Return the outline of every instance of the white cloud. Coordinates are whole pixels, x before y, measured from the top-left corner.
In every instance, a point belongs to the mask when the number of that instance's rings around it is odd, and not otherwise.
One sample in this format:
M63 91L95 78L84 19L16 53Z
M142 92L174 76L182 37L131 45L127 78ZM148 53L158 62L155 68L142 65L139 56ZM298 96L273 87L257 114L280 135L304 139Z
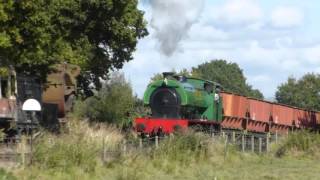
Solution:
M303 12L299 9L295 7L278 7L274 9L271 14L271 22L273 27L278 28L290 28L300 26L303 22L304 16Z
M211 15L213 23L216 23L221 25L230 26L237 25L235 26L241 25L245 25L245 26L257 23L263 16L263 14L262 10L257 2L253 0L230 0L223 4L222 6L213 8L212 11L213 14Z
M320 66L320 44L313 47L307 48L306 48L304 52L304 56L307 62L311 64L312 65L316 65Z
M150 34L147 38L140 40L133 60L124 66L124 70L126 77L130 79L136 93L141 97L151 77L156 73L160 73L164 71L169 71L173 68L177 70L184 68L190 69L192 67L213 59L225 59L237 63L244 71L249 83L254 87L262 91L266 97L272 97L278 85L287 80L288 76L300 77L307 72L320 72L320 44L319 39L307 35L298 31L296 27L304 23L304 14L300 6L294 7L272 6L276 8L269 12L267 8L260 6L259 1L249 0L234 0L220 1L224 4L212 4L207 0L199 20L195 21L183 38L179 42L179 47L172 57L166 57L159 52L159 46L155 30L149 27ZM147 7L146 12L149 23L151 18L151 8Z
M212 26L211 26L198 23L193 26L192 26L190 30L189 35L191 41L213 41L222 40L220 41L226 40L230 38L228 33L225 32Z

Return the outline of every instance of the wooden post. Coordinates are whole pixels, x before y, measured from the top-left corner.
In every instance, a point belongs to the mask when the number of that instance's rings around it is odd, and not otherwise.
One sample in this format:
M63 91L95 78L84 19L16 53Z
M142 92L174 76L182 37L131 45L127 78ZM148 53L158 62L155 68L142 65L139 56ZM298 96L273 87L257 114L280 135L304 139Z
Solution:
M259 153L262 153L262 139L263 138L259 137Z
M242 133L242 142L241 140L242 148L243 153L245 150L246 145L245 140L245 135L246 134Z
M224 138L224 139L226 143L227 145L229 141L229 137L227 133L225 133Z
M31 129L30 145L30 163L32 166L33 162L33 134Z
M174 138L174 134L172 133L171 132L169 137L170 141L172 141Z
M105 142L105 138L103 138L103 161L105 161L106 157L106 151Z
M266 152L270 151L269 150L269 142L270 144L269 139L269 133L267 133L266 138Z
M278 131L276 131L275 134L275 141L277 145L278 143Z
M214 132L214 128L212 124L210 127L210 134L211 138Z
M228 137L224 138L224 159L226 159L228 150L227 151L228 145L228 138L226 138Z
M234 143L235 145L236 141L236 136L235 131L232 131L232 143Z
M125 155L127 151L126 140L124 140L123 145L123 152Z
M26 141L25 136L22 136L21 139L21 143L20 141L21 147L21 152L22 150L21 154L22 158L22 162L23 168L25 168L26 156L25 157L26 149Z
M254 152L254 135L252 135L251 138L251 151Z
M158 147L158 136L155 136L155 145L157 149Z
M226 132L222 131L222 138L225 139L225 133Z
M140 138L139 141L139 146L142 150L143 147L142 138Z

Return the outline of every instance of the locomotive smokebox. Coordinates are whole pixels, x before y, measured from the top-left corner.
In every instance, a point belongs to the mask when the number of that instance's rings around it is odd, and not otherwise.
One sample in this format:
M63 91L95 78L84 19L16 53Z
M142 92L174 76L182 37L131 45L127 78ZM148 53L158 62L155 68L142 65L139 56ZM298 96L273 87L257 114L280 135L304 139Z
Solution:
M150 104L153 116L156 117L175 118L179 118L181 102L180 101L180 97L177 93L175 89L170 88L166 88L160 87L153 92L150 98Z

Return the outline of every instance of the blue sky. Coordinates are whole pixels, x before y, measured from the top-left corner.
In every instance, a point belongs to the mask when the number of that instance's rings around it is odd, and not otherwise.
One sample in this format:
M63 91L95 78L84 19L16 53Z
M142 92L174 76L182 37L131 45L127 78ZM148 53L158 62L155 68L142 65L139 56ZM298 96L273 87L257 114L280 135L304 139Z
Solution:
M202 63L214 59L225 59L229 61L238 63L243 70L249 84L258 89L268 98L272 98L278 86L292 76L298 78L309 72L320 73L320 1L312 0L303 1L298 0L174 0L141 0L138 7L145 11L145 17L148 22L149 36L139 41L133 60L125 65L122 71L131 83L136 94L141 97L153 74L175 69L180 70L184 68L189 69Z

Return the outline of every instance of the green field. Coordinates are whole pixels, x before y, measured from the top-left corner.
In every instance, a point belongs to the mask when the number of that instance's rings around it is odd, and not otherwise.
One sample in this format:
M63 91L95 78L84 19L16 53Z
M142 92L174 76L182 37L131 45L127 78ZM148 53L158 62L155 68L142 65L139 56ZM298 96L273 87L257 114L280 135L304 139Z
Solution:
M252 153L242 153L235 147L231 145L226 146L219 140L213 141L206 135L199 133L190 132L182 135L177 135L173 138L160 141L159 147L150 146L142 149L137 147L128 145L124 151L123 141L132 142L137 140L133 135L123 134L118 129L101 125L90 126L86 123L78 121L72 121L69 125L68 131L60 135L56 135L46 134L38 140L35 149L33 165L22 166L5 170L1 170L0 175L4 179L46 179L128 179L132 180L139 179L251 179L320 179L320 154L318 150L320 149L320 136L313 133L302 132L290 134L288 138L283 139L277 144L273 144L271 150L267 153L260 155ZM110 152L102 158L104 151Z

